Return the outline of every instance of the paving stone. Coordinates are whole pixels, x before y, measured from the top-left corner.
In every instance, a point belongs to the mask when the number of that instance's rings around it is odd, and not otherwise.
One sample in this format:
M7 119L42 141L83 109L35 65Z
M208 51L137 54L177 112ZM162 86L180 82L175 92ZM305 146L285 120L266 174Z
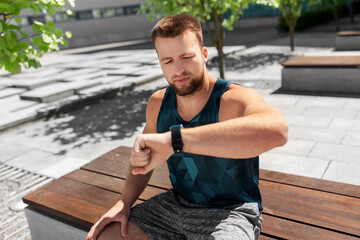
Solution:
M42 108L46 106L46 104L36 104L36 105L14 112L10 114L2 115L0 119L0 131L8 128L13 127L26 122L37 119L38 118L44 116L38 111Z
M70 77L74 77L83 75L93 73L101 70L97 68L86 68L84 69L78 69L74 70L68 69L65 70L59 74L55 76L53 76L57 79L55 80L62 81ZM72 63L73 68L75 64L76 67L76 64Z
M31 149L31 148L27 146L17 142L18 143L11 142L5 141L7 142L0 142L0 150L1 148L0 161L1 163L5 163L10 160L14 158L24 154L32 150Z
M356 146L360 147L360 131L350 131L352 132L347 132L344 139L343 140L342 144L354 146Z
M136 85L140 85L151 81L159 78L163 77L163 76L162 72L161 74L156 75L150 74L152 75L143 75L135 77L129 77L125 80L128 80L135 84Z
M333 130L321 128L311 128L301 127L291 126L289 129L288 133L289 137L293 139L304 140L308 140L317 142L334 143L340 144L345 135L344 131L337 130Z
M285 106L293 106L302 98L299 96L288 95L276 94L271 94L273 95L269 95L263 96L266 102L271 105L278 106L282 105Z
M360 110L360 99L348 99L345 104L344 107L346 109L355 109Z
M360 131L360 119L358 120L354 120L346 119L339 117L340 118L335 118L330 125L330 129L348 130L351 130Z
M279 110L285 115L296 116L301 116L305 109L305 107L299 107L289 106L279 105L275 105L269 104L275 107Z
M12 112L23 109L28 107L33 106L37 104L37 102L29 101L25 100L21 100L19 95L15 95L15 96L8 97L6 98L0 99L0 106L1 112Z
M287 143L284 146L276 148L270 151L273 153L279 153L292 155L301 156L305 157L309 155L314 146L315 146L316 142L312 141L299 140L293 139L289 139Z
M1 89L0 92L0 99L12 96L17 95L26 91L27 90L16 88L6 87L8 88Z
M144 67L139 71L137 72L138 74L143 75L150 75L159 76L163 76L163 72L162 72L161 68L153 67Z
M24 88L29 90L32 89L43 86L51 84L56 82L57 80L52 76L50 77L37 78L27 79L17 79L9 80L9 82L8 82L12 87L19 88Z
M138 73L141 69L141 67L135 67L133 68L128 68L113 70L108 70L107 72L108 76L116 75L133 76L137 76L141 75Z
M333 120L332 118L322 117L320 116L316 117L311 116L307 116L288 114L289 115L285 115L285 117L288 123L291 127L294 126L306 127L317 128L328 128L330 124Z
M265 153L260 156L260 168L273 171L277 171L286 173L300 175L309 177L320 178L322 177L330 161L320 159L312 158L308 158L304 157L278 153L274 153L270 152Z
M58 157L57 157L52 154L42 151L36 150L32 150L28 152L11 160L5 163L8 165L19 168L29 171L33 172L38 173L42 170L58 162L59 161Z
M308 116L320 116L332 118L339 117L339 116L343 118L350 119L355 119L357 112L357 110L351 109L336 109L324 108L310 107L304 111L303 115Z
M52 67L41 67L43 68L35 69L27 69L27 71L23 71L22 73L14 75L12 75L11 79L23 80L36 79L41 78L45 78L53 76L59 73L60 71L59 69Z
M355 164L359 164L360 158L360 147L344 145L325 143L317 143L312 151L309 156L311 158L319 158L336 161L342 162L346 162Z
M78 158L70 157L66 157L61 159L60 159L54 164L40 171L39 173L53 178L58 178L79 168L90 161L90 159L86 160Z
M329 108L334 109L334 108L338 109L343 107L345 105L346 101L346 99L337 98L323 97L307 97L299 100L296 104L296 106L300 106L307 107L309 106L319 108Z
M65 83L58 83L39 88L36 89L25 93L21 95L21 99L26 100L38 101L39 102L47 103L51 102L68 97L73 95L80 90L90 87L95 86L100 84L100 82L95 80L91 80L93 81L80 81Z
M118 81L122 80L126 78L125 76L117 76L113 75L115 76L106 76L99 78L96 79L96 80L101 82L103 84L107 84Z
M67 82L68 81L82 81L96 79L103 77L107 75L107 72L105 71L98 71L96 72L87 74L83 74L76 76L68 77L63 79L63 81Z
M360 171L360 166L357 162L357 164L332 161L331 162L323 178L323 179L340 182L357 185L360 185L360 179L359 175Z

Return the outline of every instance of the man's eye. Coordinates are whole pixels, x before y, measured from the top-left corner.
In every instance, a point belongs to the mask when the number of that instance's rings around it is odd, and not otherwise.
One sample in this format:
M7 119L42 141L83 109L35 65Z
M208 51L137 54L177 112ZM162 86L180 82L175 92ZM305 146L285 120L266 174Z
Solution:
M164 63L165 65L171 63L172 61L170 59L169 61L165 61Z

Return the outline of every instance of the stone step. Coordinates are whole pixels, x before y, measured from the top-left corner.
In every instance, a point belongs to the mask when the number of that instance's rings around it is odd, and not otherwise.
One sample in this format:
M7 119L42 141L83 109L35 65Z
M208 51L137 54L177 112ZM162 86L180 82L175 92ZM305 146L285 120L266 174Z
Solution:
M47 103L51 102L67 97L74 95L78 91L82 89L88 88L100 84L100 82L98 81L92 80L94 81L89 80L91 81L80 81L65 83L57 83L43 87L38 88L34 90L21 94L21 99L26 100L36 101L38 102Z
M17 88L23 88L29 90L55 83L56 81L57 80L53 77L55 76L49 76L51 77L37 78L31 79L33 78L25 79L27 78L11 79L6 82L12 87Z
M26 91L27 90L16 88L7 87L0 90L0 99L12 96L17 95Z
M13 75L12 74L11 79L21 79L25 80L30 79L34 79L45 78L53 76L57 74L61 71L60 69L52 68L40 68L38 69L29 69L24 71L20 74Z
M55 76L54 76L56 80L61 81L65 80L65 79L73 77L78 77L87 74L93 73L99 71L99 69L95 68L86 68L82 69L75 69L77 70L66 69L59 74Z
M13 96L1 99L0 100L0 108L2 113L6 113L7 112L9 113L21 110L25 108L33 106L38 103L33 101L21 100L19 95L15 95Z
M107 76L107 72L105 71L99 71L95 72L86 74L83 74L79 76L73 76L65 78L63 81L79 81L86 80L97 79L101 77Z

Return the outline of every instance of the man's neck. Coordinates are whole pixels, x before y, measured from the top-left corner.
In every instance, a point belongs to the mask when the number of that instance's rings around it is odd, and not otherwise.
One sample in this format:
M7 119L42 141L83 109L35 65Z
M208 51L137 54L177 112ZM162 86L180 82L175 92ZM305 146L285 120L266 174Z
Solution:
M205 70L203 84L201 88L197 91L190 95L185 96L181 96L177 95L177 108L178 112L182 118L186 121L190 120L195 116L202 110L209 98L213 88L216 78L210 76Z

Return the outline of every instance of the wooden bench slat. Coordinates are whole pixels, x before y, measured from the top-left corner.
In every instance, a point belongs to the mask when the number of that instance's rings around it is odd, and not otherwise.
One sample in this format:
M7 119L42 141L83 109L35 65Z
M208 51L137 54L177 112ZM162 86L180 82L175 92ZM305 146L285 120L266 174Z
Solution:
M263 199L264 213L267 213L286 218L310 224L313 224L325 228L329 228L344 232L345 232L360 236L360 231L359 227L360 219L360 199L306 189L299 189L295 187L286 185L268 182L261 182L260 187Z
M125 184L125 180L120 178L116 178L105 175L100 174L79 169L64 176L64 177L83 183L96 187L109 190L109 191L113 191L121 194L123 188ZM146 200L160 193L167 192L163 189L150 186L147 186L144 191L138 198L142 200Z
M121 178L125 178L127 173L129 161L129 155L125 155L127 156L118 157L111 160L103 158L98 158L91 162L81 167L81 169L91 171L108 175ZM150 185L157 186L167 189L171 186L171 182L170 182L168 169L166 163L153 170L154 171L149 183Z
M327 192L334 193L342 195L355 197L360 198L360 186L325 180L306 177L302 176L271 171L260 169L260 179L270 181L286 184L307 188L314 189Z
M348 235L325 229L318 228L310 225L303 224L272 216L263 214L263 229L262 233L265 234L278 237L278 238L299 240L308 239L318 239L337 240L341 239L342 240L351 240L358 239L358 237Z
M360 56L295 56L288 60L283 63L282 62L282 66L287 67L359 67L360 65Z
M342 31L338 33L338 36L360 36L360 31Z
M36 194L32 194L28 195L24 198L24 202L33 208L37 209L70 222L78 224L86 228L90 228L102 215L108 211L108 208L104 207L81 200L74 198L64 196L64 195L53 192L46 190L42 190L41 192L37 191Z

